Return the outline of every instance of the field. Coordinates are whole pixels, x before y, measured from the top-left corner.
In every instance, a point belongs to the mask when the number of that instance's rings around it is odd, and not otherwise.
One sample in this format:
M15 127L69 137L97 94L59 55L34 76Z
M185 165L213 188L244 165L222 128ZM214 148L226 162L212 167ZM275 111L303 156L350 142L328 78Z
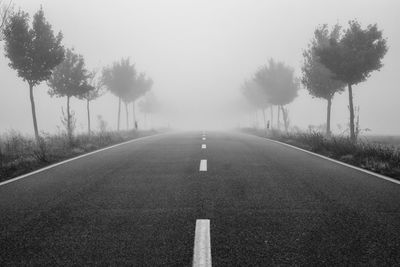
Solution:
M378 144L393 146L398 147L400 148L400 136L396 136L386 135L388 136L382 135L367 135L361 137L361 140L365 140L365 141L373 143Z

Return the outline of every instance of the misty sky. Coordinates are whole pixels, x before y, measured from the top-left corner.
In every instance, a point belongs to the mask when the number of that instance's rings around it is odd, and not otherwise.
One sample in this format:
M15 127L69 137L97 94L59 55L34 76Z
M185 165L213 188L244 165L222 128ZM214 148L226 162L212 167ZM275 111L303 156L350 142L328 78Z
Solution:
M248 78L271 57L294 67L299 77L303 51L312 37L314 29L322 23L347 25L348 20L357 18L363 26L372 23L378 23L388 40L389 50L384 60L384 66L380 72L374 72L367 81L354 87L355 104L360 106L360 119L362 128L370 128L373 134L400 134L400 88L398 81L400 70L400 0L291 0L246 0L241 1L191 0L146 0L140 1L64 0L14 0L15 6L19 7L33 15L42 4L46 17L56 31L62 30L64 37L63 43L67 48L73 47L84 56L89 69L100 68L124 57L130 57L139 71L145 71L154 81L153 92L166 107L164 113L156 121L160 124L187 128L191 127L202 128L232 127L248 124L250 115L243 112L243 108L239 106L241 96L239 89L244 79ZM31 134L33 130L28 91L28 87L9 66L2 47L0 58L0 132L11 129ZM311 98L303 88L297 99L289 107L291 124L304 128L311 124L316 125L324 123L326 118L326 101ZM60 125L61 105L65 106L66 99L51 98L47 93L47 85L44 83L35 88L38 120L40 131L55 132ZM110 128L116 128L117 108L117 99L111 95L105 95L93 104L93 125L97 128L96 115L100 114L108 121ZM332 129L336 129L337 124L345 125L348 120L347 91L333 100ZM86 128L85 102L73 99L72 107L77 117L77 130L83 132Z

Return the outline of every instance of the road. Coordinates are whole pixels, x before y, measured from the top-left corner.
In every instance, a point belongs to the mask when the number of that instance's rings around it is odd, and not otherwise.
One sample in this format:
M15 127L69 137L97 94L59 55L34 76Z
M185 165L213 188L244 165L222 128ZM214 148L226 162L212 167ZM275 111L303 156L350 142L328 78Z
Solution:
M206 140L202 140L202 132L184 132L158 135L90 155L11 183L0 186L0 265L42 265L187 266L192 264L196 219L210 219L212 266L325 265L400 265L400 186L390 182L300 151L258 137L236 133L206 132ZM206 170L199 171L201 159L207 159Z

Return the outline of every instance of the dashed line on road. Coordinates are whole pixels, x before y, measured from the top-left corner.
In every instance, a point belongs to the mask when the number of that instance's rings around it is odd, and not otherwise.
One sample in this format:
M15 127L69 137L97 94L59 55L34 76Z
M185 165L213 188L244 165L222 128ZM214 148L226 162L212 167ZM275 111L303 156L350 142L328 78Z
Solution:
M200 166L199 171L207 171L207 161L206 159L202 159L200 162Z
M202 144L201 148L204 149L206 149L206 144Z
M202 137L202 140L205 141L206 139L206 137Z
M210 219L197 219L196 222L195 235L193 255L193 267L212 267L211 250L210 227Z

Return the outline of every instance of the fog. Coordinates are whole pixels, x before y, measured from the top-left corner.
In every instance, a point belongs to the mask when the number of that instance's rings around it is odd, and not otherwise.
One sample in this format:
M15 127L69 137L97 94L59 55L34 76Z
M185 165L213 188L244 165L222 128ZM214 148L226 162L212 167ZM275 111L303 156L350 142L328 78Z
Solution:
M144 72L154 80L153 91L163 108L153 118L153 126L187 129L219 129L250 125L250 114L243 104L243 97L240 91L240 85L271 57L293 67L297 76L301 75L302 52L307 46L317 26L324 23L347 25L348 20L356 18L364 26L376 22L388 40L389 49L384 59L384 65L380 72L374 72L368 80L354 87L355 105L360 107L360 122L362 128L370 128L373 134L400 134L400 115L398 76L400 65L400 20L399 16L400 4L399 0L346 0L326 1L316 0L268 1L254 0L238 1L184 0L108 1L14 0L14 4L33 15L42 5L46 18L53 26L54 32L63 31L63 45L68 48L74 47L76 51L84 56L88 69L101 68L123 57L129 57L139 70ZM32 122L27 84L10 68L3 52L0 57L0 132L13 129L32 135ZM325 100L313 99L303 87L297 99L288 106L291 124L305 129L310 125L325 124L326 116ZM50 97L47 93L48 86L43 82L35 91L39 129L46 132L56 132L60 126L61 106L65 106L65 100ZM108 123L111 130L116 128L118 99L110 93L93 102L93 127L97 127L96 116L101 115ZM332 129L336 129L338 124L344 125L348 122L347 93L334 97L332 111ZM85 102L73 98L72 106L77 118L77 131L86 130ZM143 114L139 114L139 125L145 126Z

